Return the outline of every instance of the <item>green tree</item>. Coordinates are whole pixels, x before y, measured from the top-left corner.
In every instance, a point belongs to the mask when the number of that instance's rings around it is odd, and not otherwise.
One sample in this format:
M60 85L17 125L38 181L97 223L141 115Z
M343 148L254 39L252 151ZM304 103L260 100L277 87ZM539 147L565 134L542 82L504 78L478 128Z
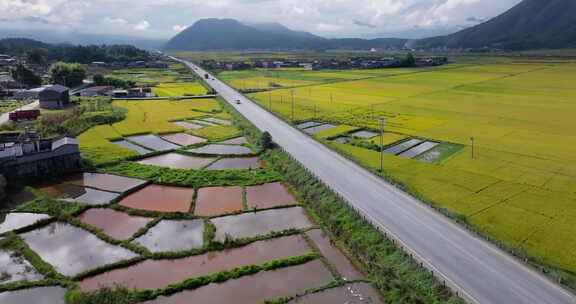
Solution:
M416 66L416 61L412 53L408 53L405 59L403 60L402 65L402 66L407 67L412 67Z
M4 199L5 195L6 197L5 189L7 185L7 182L5 178L1 175L0 176L0 200Z
M87 74L86 68L83 65L70 63L58 62L51 66L49 73L50 73L51 80L53 83L62 85L73 88L82 85L84 79L86 78Z
M42 84L42 79L32 71L28 69L23 65L20 64L11 70L11 74L14 79L15 80L27 86L32 87L38 86Z
M97 86L101 86L105 85L106 81L105 77L101 74L95 74L93 77L94 84Z
M46 56L45 52L41 49L33 49L27 53L27 59L29 63L41 65L45 65L46 63Z
M260 145L262 150L266 150L272 148L273 143L272 138L272 137L269 132L264 132L260 140Z

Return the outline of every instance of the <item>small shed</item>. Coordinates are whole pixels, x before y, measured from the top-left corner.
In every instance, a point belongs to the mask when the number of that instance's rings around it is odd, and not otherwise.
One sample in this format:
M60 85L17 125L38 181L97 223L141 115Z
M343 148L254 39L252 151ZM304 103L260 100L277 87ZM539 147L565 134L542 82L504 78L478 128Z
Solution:
M55 86L48 87L39 93L39 97L40 107L46 109L60 109L64 107L69 104L70 100L69 92L70 94L70 89L64 86L60 85L53 85Z

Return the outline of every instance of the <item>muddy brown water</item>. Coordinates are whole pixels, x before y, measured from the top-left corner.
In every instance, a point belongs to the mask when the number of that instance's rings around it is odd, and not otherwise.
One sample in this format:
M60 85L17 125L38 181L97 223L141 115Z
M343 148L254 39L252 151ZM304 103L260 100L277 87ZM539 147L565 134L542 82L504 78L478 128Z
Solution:
M260 168L264 167L263 163L256 157L249 157L247 158L228 158L222 159L218 161L206 168L206 170L222 170L243 169L251 169Z
M248 142L248 140L244 137L239 137L237 138L236 138L228 140L221 142L223 144L247 144Z
M161 137L167 141L174 143L181 146L188 146L201 143L207 142L207 139L202 138L191 135L184 133L178 133L176 134L165 135Z
M71 184L52 183L41 184L37 189L40 191L53 198L78 202L94 205L107 204L118 197L118 193L109 192L100 190L93 189Z
M145 226L149 222L154 220L150 218L131 216L122 212L110 209L90 209L78 216L78 219L85 223L101 229L106 234L114 238L121 240L128 239L141 228Z
M310 227L314 225L308 218L303 208L298 207L288 208L260 211L255 213L253 212L211 219L212 223L216 226L215 240L220 241L224 241L227 237L238 238L253 237L273 232L281 231L293 228L301 229Z
M29 213L11 213L7 214L0 214L0 234L10 231L22 228L36 223L41 220L50 218L49 215Z
M82 291L92 291L103 286L113 286L117 284L137 289L159 289L171 284L183 281L189 278L199 277L251 264L259 265L275 259L283 259L310 253L311 249L300 235L296 235L274 239L256 242L243 247L211 252L205 254L172 260L147 260L129 267L113 270L97 276L86 279L79 283Z
M60 304L64 303L64 299L67 289L60 287L39 287L37 288L33 288L25 289L14 291L4 292L0 293L0 303L5 304Z
M297 204L298 201L285 185L280 182L271 183L255 186L247 187L247 204L249 208L260 208L262 209L285 205Z
M354 284L350 284L340 287L333 288L323 291L297 298L287 303L289 304L384 304L379 293L370 283L354 283Z
M2 273L2 276L0 276L0 284L6 284L14 282L27 281L31 282L36 281L42 280L44 277L39 273L36 270L21 254L17 254L13 251L6 251L0 250L0 273Z
M261 303L268 299L290 296L303 293L305 290L322 286L329 283L333 279L330 273L318 259L304 264L271 271L260 272L256 274L227 281L223 283L214 283L194 290L184 291L168 297L159 297L158 299L145 303L152 304L180 304L199 303L222 304L234 303L235 304L250 304Z
M243 210L243 192L242 187L234 186L228 187L212 187L199 189L196 201L194 214L201 216L212 216L230 213Z
M253 153L251 149L247 147L236 145L229 145L213 144L202 147L194 149L188 150L188 152L204 154L227 155L238 155L249 154Z
M148 158L139 161L137 162L141 164L172 168L173 169L199 169L209 164L215 160L215 158L211 158L193 157L180 154L176 153L169 153L161 155Z
M21 235L21 236L31 249L35 251L43 260L55 267L56 271L67 276L71 276L90 269L124 260L133 258L138 255L124 248L106 243L90 233L80 228L64 223L57 222L41 228Z
M120 192L120 193L125 192L131 189L146 183L146 181L138 179L114 175L107 174L91 173L81 173L79 174L75 174L66 178L64 182L81 186L91 187L107 191Z
M14 209L32 200L36 199L36 196L32 192L25 190L21 190L19 191L11 192L7 194L7 195L4 199L0 200L0 210L5 209Z
M340 250L340 249L334 246L329 237L324 231L319 229L315 229L307 232L306 235L315 243L322 254L324 256L332 263L341 275L344 280L352 281L355 280L360 280L364 278L363 274L353 265L350 261Z
M188 250L203 247L204 224L203 220L164 220L148 230L148 232L134 240L134 242L140 244L153 252L162 252Z
M190 123L188 122L181 121L172 123L186 129L201 129L205 127L200 125Z
M166 212L188 212L189 210L193 195L194 190L191 188L185 188L157 185L150 185L124 198L119 204L126 207L143 210Z

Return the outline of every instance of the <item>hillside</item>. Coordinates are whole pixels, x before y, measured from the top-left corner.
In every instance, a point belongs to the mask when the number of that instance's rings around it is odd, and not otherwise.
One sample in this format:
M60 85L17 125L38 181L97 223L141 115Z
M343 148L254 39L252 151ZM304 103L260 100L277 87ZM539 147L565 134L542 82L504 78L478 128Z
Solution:
M360 39L328 39L305 32L294 31L278 23L254 24L245 24L232 19L204 19L197 22L171 39L164 48L168 50L244 50L253 49L265 50L308 49L336 49L340 48L353 49L360 48L364 49L371 48L401 47L408 41L404 39L374 39L370 40Z
M423 39L415 42L414 46L426 48L444 47L455 48L480 48L485 47L520 50L525 49L552 48L561 48L576 47L576 0L525 0L503 14L484 23L450 35Z

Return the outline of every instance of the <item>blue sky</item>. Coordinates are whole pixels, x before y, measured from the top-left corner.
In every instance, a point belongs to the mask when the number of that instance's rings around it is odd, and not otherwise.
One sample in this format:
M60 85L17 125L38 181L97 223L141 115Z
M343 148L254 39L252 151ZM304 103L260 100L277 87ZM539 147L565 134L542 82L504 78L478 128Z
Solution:
M416 38L450 32L473 25L502 13L522 0L0 0L0 28L43 29L97 33L109 33L150 37L168 38L201 18L233 18L247 22L279 22L293 29L309 31L319 35L330 37L397 37Z

